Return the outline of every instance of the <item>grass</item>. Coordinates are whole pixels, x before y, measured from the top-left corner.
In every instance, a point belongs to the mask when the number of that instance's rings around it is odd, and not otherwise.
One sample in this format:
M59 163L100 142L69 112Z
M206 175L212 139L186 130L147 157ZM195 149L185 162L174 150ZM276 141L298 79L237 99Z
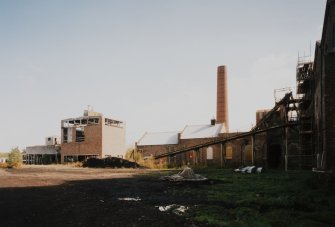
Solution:
M179 190L170 193L181 193L187 196L191 195L195 198L203 198L199 205L192 207L189 211L189 217L200 223L206 223L217 226L326 226L335 226L335 191L333 186L329 184L327 176L314 174L310 171L296 171L287 173L280 171L270 171L260 174L248 174L234 173L230 170L214 169L199 169L195 171L217 181L211 185L203 185L195 187L191 186L182 190L174 188L169 190Z

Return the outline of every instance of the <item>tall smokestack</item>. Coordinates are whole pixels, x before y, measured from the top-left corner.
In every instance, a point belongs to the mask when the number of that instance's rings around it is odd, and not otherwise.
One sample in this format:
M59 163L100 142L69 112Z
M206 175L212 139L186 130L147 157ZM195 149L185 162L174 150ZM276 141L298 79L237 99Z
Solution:
M226 66L219 66L217 72L217 112L216 116L217 120L218 123L222 123L225 127L227 133L229 131L228 114L228 99L227 78L227 73Z

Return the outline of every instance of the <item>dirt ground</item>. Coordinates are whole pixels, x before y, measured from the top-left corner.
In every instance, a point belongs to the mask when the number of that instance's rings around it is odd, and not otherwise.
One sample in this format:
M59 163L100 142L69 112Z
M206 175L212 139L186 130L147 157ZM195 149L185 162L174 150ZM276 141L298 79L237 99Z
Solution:
M58 165L59 166L27 166L17 169L0 169L0 226L108 226L199 226L183 215L183 211L178 212L170 210L163 212L165 206L173 204L184 206L188 206L194 202L191 198L184 198L168 194L166 189L175 186L157 179L164 172L141 169L99 169L77 168Z

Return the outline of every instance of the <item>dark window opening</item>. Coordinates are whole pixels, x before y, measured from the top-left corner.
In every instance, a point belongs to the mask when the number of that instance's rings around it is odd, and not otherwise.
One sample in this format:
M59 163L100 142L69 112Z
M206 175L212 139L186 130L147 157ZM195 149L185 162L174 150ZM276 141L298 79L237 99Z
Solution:
M65 128L63 130L63 143L67 143L68 139L68 130L69 129Z
M81 128L76 128L76 142L81 142L85 141L85 139L84 130Z
M269 150L268 148L267 158L268 168L272 169L276 169L280 167L281 161L281 146L277 144L273 145L270 145Z
M64 156L64 162L74 162L75 160L74 161L74 156Z
M99 124L99 118L89 118L88 120L88 124Z

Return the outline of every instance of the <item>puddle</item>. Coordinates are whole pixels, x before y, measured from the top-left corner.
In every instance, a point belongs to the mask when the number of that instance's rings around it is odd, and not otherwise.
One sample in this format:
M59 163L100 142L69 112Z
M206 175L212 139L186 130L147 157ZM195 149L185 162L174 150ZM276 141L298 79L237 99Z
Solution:
M154 206L156 207L160 210L159 211L163 212L170 211L170 210L174 213L178 215L181 215L185 213L189 208L185 206L173 204L165 206Z
M118 200L125 201L141 201L141 198L138 197L134 198L127 197L123 198L118 198Z

